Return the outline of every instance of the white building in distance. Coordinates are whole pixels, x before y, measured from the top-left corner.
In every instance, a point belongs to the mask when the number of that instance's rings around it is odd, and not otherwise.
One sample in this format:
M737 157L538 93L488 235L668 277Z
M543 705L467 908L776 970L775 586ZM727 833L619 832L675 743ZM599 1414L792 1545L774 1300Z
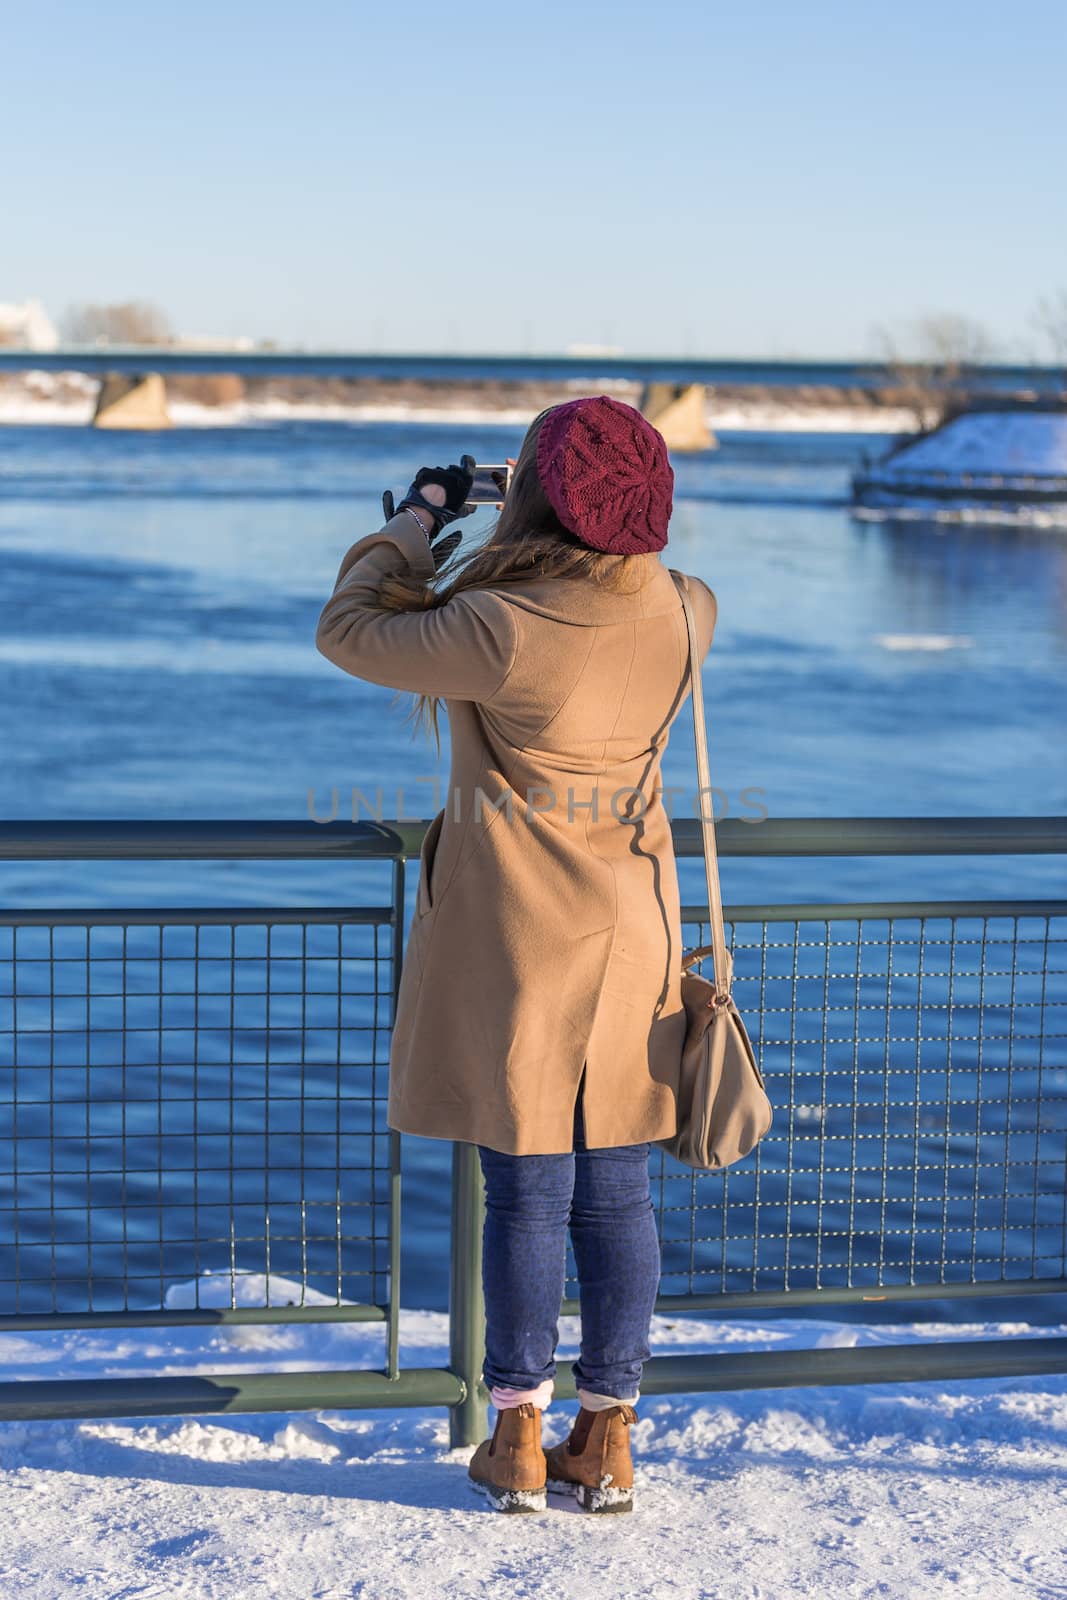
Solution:
M29 300L21 304L0 303L0 344L41 351L51 351L59 346L58 333L39 300Z

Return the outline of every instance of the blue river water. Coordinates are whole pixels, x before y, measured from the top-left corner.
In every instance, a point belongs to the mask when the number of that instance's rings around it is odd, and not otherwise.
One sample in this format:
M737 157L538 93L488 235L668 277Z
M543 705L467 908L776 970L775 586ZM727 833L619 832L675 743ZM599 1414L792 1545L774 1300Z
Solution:
M344 816L355 790L387 816L430 817L447 774L447 720L442 716L442 756L403 719L409 700L342 674L314 650L315 622L348 544L381 524L381 489L402 490L419 464L517 454L521 427L294 421L250 428L190 429L140 436L46 427L0 429L0 814L9 819L305 819L338 791ZM1017 525L856 518L848 504L849 471L886 441L866 435L724 434L719 451L677 459L675 510L666 560L707 580L718 596L720 624L704 678L717 815L743 815L754 803L771 816L1033 815L1067 812L1067 535L1037 520ZM330 905L388 898L387 868L304 864L0 863L0 901L5 907L164 904ZM1008 860L723 861L726 901L1065 895L1063 862L1027 856ZM442 1304L447 1148L434 1141L405 1140L405 1304ZM692 734L687 707L664 756L664 783L693 794ZM701 862L679 862L683 899L702 900ZM469 540L491 525L491 512L463 524Z

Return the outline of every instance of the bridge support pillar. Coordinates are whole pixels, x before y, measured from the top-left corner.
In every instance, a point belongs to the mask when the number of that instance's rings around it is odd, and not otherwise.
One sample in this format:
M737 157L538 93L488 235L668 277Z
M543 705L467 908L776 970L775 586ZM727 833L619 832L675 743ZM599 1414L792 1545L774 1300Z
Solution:
M168 411L165 383L161 373L151 373L136 375L109 373L102 379L91 424L97 428L150 430L167 428L172 425Z
M670 450L681 452L700 451L717 448L717 441L708 426L706 416L706 393L704 384L646 383L643 388L638 409L647 420L652 423L663 436Z

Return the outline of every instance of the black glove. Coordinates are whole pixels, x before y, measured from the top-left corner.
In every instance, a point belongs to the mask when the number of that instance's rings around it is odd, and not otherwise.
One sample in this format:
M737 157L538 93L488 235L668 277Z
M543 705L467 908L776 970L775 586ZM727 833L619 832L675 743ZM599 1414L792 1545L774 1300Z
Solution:
M440 569L455 551L462 539L462 532L457 530L435 544L436 536L447 523L472 514L478 508L466 501L473 483L476 463L474 457L466 454L461 457L461 464L447 467L421 467L399 505L394 507L393 493L387 489L383 494L383 508L387 521L407 506L413 506L425 522L429 518L432 525L428 536L436 568ZM422 488L430 483L439 485L447 491L444 505L437 505L422 494Z

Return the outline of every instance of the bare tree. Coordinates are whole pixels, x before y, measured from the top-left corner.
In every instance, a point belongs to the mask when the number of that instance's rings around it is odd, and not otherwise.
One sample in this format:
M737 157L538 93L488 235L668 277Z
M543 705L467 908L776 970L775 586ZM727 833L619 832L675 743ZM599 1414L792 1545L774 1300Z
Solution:
M112 304L78 304L69 308L62 319L65 339L76 344L162 345L170 343L173 336L168 316L153 303L143 300Z
M882 391L882 401L912 411L919 433L928 431L967 407L970 401L969 373L973 368L996 358L996 347L982 323L954 313L930 313L913 320L904 336L880 324L871 331L881 360L890 372L890 382Z
M1067 363L1067 288L1061 288L1055 292L1040 299L1031 315L1030 320L1051 354L1051 359L1056 363Z

